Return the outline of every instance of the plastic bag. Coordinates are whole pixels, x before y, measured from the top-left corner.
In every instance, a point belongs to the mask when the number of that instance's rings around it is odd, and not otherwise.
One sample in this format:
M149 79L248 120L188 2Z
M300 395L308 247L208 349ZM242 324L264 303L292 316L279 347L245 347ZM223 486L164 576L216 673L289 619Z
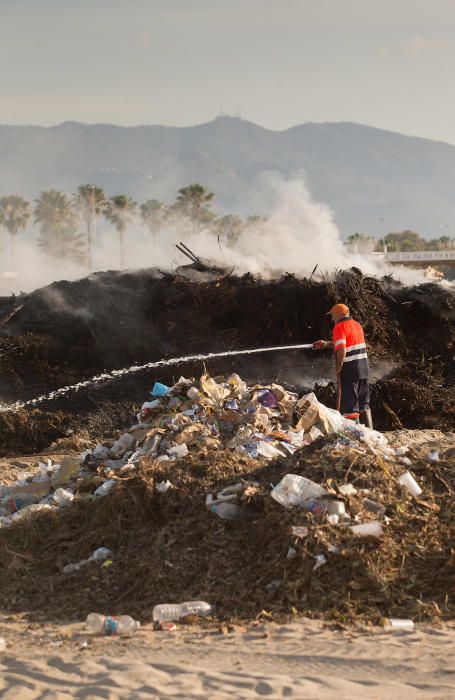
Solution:
M271 494L272 498L285 507L300 506L307 500L321 497L327 493L325 489L318 484L302 476L293 474L286 474L272 491Z
M152 390L150 394L155 397L162 397L167 395L169 391L170 388L166 385L163 384L159 382L155 382Z

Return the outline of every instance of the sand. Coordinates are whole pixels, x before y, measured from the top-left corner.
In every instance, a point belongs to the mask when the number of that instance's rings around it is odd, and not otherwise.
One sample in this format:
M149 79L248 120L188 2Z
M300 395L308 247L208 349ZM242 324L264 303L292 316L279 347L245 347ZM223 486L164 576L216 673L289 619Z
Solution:
M136 700L144 698L204 698L217 699L252 698L359 699L391 698L402 700L419 698L446 699L455 697L455 626L417 628L415 632L387 634L378 629L374 631L338 629L320 622L302 619L285 626L262 623L222 630L206 630L196 627L185 627L171 633L155 631L148 625L131 638L92 638L86 635L82 625L58 626L31 624L16 618L1 618L0 635L6 639L8 647L0 656L0 698L7 700L61 700L71 698L94 698Z

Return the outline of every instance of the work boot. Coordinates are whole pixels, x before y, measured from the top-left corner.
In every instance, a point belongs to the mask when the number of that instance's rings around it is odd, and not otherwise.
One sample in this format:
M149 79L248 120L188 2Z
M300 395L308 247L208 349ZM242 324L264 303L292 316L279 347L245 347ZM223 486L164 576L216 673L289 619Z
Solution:
M371 409L369 408L366 409L360 413L360 422L370 429L374 430L373 429L373 425Z

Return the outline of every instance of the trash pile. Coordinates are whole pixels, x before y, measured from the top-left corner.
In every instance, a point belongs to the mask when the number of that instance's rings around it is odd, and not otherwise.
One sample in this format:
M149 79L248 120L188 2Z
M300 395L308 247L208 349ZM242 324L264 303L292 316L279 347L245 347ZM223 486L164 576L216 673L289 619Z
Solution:
M3 609L30 615L82 620L95 611L101 615L128 614L143 621L151 620L156 605L206 600L215 619L286 619L291 615L322 616L340 622L359 620L377 622L384 617L435 620L454 616L455 450L441 450L421 455L411 445L392 448L384 435L347 420L309 394L300 397L276 384L248 386L236 373L224 378L204 375L197 381L181 378L171 387L156 382L130 430L79 455L39 464L37 472L15 483L1 486L0 589Z
M206 374L197 381L182 377L171 387L157 381L150 392L152 400L144 402L133 426L110 444L100 444L78 456L64 457L60 464L38 462L38 474L31 477L25 475L20 481L8 486L0 486L0 527L6 527L32 514L46 510L67 508L72 505L83 481L85 493L94 498L105 496L116 486L117 479L135 469L144 458L155 459L159 463L185 458L189 454L228 449L248 458L269 460L288 457L304 446L333 433L345 433L352 436L345 444L352 444L352 438L364 441L374 450L379 450L386 459L395 454L381 434L343 418L340 413L321 404L312 392L301 397L277 384L249 386L235 373L227 377L213 378ZM156 487L162 494L168 489L164 481Z

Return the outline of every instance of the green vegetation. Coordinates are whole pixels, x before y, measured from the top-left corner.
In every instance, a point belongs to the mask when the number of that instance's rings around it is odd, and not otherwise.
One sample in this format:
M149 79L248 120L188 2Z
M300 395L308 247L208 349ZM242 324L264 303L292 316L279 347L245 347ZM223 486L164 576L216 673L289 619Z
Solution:
M393 232L389 233L383 238L377 239L373 236L362 233L356 233L347 237L345 244L352 252L366 253L375 251L378 252L384 252L386 246L387 252L440 251L455 249L455 238L451 237L447 235L443 235L437 238L425 239L415 232L410 230L406 230L401 232Z

